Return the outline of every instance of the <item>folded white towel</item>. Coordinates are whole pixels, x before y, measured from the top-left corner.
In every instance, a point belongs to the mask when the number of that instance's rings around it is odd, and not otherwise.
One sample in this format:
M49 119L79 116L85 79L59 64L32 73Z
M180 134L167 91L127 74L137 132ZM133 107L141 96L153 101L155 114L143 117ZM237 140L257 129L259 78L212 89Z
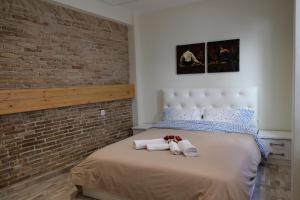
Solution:
M147 144L166 144L165 140L163 139L153 139L149 140L135 140L133 143L135 149L140 150L138 149L143 149L147 148Z
M183 153L186 156L197 156L198 154L198 148L193 145L187 140L183 140L178 143L179 148Z
M161 143L149 143L151 144L147 144L147 150L150 151L155 151L168 150L170 148L168 143L163 143L165 144Z
M181 154L181 151L177 143L173 141L172 140L169 144L171 153L175 155L177 155Z

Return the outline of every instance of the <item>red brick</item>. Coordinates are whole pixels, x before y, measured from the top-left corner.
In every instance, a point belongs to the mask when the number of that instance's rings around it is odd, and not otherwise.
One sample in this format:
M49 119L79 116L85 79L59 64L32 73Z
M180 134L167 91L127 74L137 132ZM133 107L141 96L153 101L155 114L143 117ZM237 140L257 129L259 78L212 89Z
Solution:
M69 8L62 9L58 6L41 0L36 0L34 4L29 0L0 0L1 19L0 32L1 42L5 45L1 48L0 63L0 89L33 88L44 88L112 84L129 84L128 31L127 26L75 11L70 12ZM97 149L127 137L132 124L131 100L109 102L75 106L0 116L0 139L1 143L0 162L0 172L6 172L0 176L0 188L4 187L53 170L80 162L83 158ZM106 109L106 117L100 117L100 109ZM106 23L94 24L98 19ZM51 11L55 11L59 15L52 15ZM25 6L21 10L17 5ZM115 57L117 59L106 59Z

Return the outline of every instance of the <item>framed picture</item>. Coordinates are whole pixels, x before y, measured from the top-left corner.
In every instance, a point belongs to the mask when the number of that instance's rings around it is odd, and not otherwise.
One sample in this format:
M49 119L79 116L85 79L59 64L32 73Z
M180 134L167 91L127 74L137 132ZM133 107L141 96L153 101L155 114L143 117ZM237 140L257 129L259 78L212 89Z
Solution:
M205 43L196 43L198 44L179 45L176 47L177 59L177 74L190 74L201 73L205 73Z
M238 72L239 70L239 46L240 40L238 39L234 39L236 40L229 40L213 42L208 42L207 45L207 53L208 65L207 67L208 73L223 72Z

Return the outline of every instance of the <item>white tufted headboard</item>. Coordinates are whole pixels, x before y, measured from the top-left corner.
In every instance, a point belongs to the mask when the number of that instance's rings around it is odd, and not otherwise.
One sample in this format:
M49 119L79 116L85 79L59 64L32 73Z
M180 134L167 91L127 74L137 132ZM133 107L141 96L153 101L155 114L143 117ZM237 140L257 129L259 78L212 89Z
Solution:
M254 125L258 125L257 119L258 113L258 107L257 88L253 87L254 88L210 88L196 89L163 89L163 107L166 108L172 107L175 108L200 108L204 107L227 108L245 108L255 110Z

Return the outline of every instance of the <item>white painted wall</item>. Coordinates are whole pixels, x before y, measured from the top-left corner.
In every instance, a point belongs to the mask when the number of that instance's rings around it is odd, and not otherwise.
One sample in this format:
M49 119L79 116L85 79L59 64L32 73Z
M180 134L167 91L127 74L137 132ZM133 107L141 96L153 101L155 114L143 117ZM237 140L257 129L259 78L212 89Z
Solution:
M294 130L293 149L293 153L292 178L292 186L293 198L294 200L298 200L300 196L300 189L299 191L300 185L300 112L299 114L300 108L300 0L296 0L295 3L296 4L295 9L295 61L294 84L294 110L293 114L294 120Z
M202 2L135 17L135 32L139 36L135 38L136 56L136 71L138 91L138 123L155 122L160 119L161 104L160 89L168 87L242 87L255 86L259 87L259 111L260 128L280 130L291 130L292 88L292 48L293 40L292 36L293 30L293 0L206 0ZM203 74L193 75L176 75L176 59L175 49L176 45L181 44L215 41L240 38L240 72L236 73Z
M49 1L53 1L60 4L65 4L63 5L67 6L94 14L113 20L129 25L133 23L132 18L133 20L133 17L132 12L128 9L122 7L109 5L98 0L46 0Z

